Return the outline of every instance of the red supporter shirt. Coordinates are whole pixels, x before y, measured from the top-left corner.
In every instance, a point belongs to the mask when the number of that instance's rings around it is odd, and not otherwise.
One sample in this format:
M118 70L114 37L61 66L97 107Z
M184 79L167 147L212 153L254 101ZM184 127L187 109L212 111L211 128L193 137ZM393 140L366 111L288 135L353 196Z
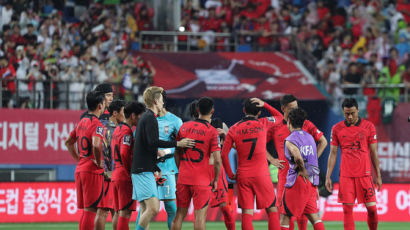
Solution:
M229 159L229 153L234 143L237 151L238 159L237 178L255 177L265 175L270 175L267 162L267 152L266 148L267 134L268 130L274 126L277 121L276 117L267 117L256 119L252 117L246 117L238 122L230 128L224 142L222 153L223 165L229 177L233 177L233 173L230 166ZM277 115L278 112L265 102L265 108L269 111L271 115Z
M177 183L179 184L192 185L200 185L209 186L211 181L209 170L209 160L212 152L220 151L220 148L218 140L218 132L210 123L204 120L198 119L197 120L184 123L180 128L177 137L177 141L186 138L194 139L196 143L194 148L184 148L180 156L179 175Z
M268 141L273 140L277 151L279 160L283 160L286 161L282 163L284 167L281 169L279 169L279 177L282 178L286 178L289 167L289 165L288 161L285 156L284 151L284 144L285 140L290 134L290 132L287 126L287 124L285 120L281 120L283 121L278 122L278 124L271 128L268 133ZM305 120L304 124L302 128L302 129L308 133L313 136L314 140L317 142L323 135L323 134L311 121L307 120Z
M128 124L124 123L120 123L116 128L112 134L111 147L115 164L113 172L111 178L113 181L118 180L127 180L131 181L131 176L130 176L132 160L133 152L132 153L133 147L133 133L131 128Z
M90 114L86 114L80 121L77 125L75 129L70 133L70 137L76 140L77 146L77 151L80 156L80 160L76 168L76 172L90 172L100 174L104 172L104 169L97 166L95 162L95 157L92 151L92 141L93 137L101 138L101 145L103 141L104 128L97 116Z
M369 152L369 145L377 142L377 136L375 126L371 122L359 118L359 121L354 125L349 125L344 121L339 122L332 127L331 141L331 145L341 147L341 159L340 176L349 177L356 177L371 176L371 166Z

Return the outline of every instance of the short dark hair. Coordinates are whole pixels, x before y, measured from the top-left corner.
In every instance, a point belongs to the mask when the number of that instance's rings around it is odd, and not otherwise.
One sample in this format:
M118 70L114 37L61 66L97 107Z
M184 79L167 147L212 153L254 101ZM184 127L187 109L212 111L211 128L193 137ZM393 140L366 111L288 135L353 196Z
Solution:
M122 107L126 106L124 101L119 99L116 99L112 101L108 108L108 110L110 114L110 116L112 116L114 112L115 111L120 112Z
M199 115L197 109L197 102L199 101L195 100L191 102L189 106L189 111L190 117L194 119L198 118Z
M104 103L105 97L104 98L104 93L97 91L92 91L88 93L86 97L87 106L89 111L95 111L100 103Z
M197 107L201 115L207 115L211 112L213 107L214 107L214 102L212 98L208 97L203 97L198 100Z
M297 99L294 95L290 94L288 94L283 96L282 96L280 100L280 105L282 106L286 106L290 103L295 102L293 101L297 101Z
M139 102L133 101L127 103L124 108L124 112L125 118L129 118L133 112L136 116L137 116L142 113L145 112L145 105Z
M113 92L112 87L112 85L108 83L102 83L98 85L97 85L95 89L93 90L101 92L105 94L105 93L109 93Z
M301 108L295 108L291 110L288 115L288 120L290 124L291 124L293 128L302 128L305 120L307 119L307 113Z
M256 116L261 110L261 107L257 107L257 103L252 103L251 98L249 98L244 101L244 106L245 114L254 115Z
M342 103L342 109L346 107L347 108L356 107L358 110L358 104L356 100L357 99L351 98L346 98Z
M163 104L164 102L163 107L166 108L167 100L167 94L165 90L163 90L161 94L162 94L163 98Z

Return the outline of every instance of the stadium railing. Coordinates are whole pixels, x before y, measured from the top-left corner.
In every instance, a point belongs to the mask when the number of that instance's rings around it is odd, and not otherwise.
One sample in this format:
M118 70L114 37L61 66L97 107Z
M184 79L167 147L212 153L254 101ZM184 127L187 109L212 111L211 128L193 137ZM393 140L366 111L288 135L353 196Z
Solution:
M403 83L399 83L401 84L369 84L364 86L360 84L341 84L341 88L344 89L358 89L358 91L356 95L363 95L363 90L367 88L374 89L376 90L376 96L384 97L389 95L385 95L382 91L382 90L393 89L398 89L401 91L399 96L400 102L408 102L409 100L409 92L410 88L406 87L407 86Z

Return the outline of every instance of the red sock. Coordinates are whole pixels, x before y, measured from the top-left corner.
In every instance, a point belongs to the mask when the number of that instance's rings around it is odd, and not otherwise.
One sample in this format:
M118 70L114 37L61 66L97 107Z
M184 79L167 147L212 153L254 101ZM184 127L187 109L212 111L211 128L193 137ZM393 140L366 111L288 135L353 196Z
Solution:
M289 226L287 227L280 226L282 227L279 229L284 230L289 230Z
M84 211L83 210L79 223L79 230L82 230L82 223L84 215Z
M242 216L242 230L252 230L254 229L253 226L252 222L253 216L249 214L243 213Z
M289 224L289 230L294 230L294 225L295 227L294 223L296 219L293 215L290 219Z
M227 230L235 230L235 221L233 217L231 209L227 206L225 206L220 208L224 217L225 227L226 225Z
M94 222L96 214L96 213L90 211L86 211L84 210L83 212L82 223L80 223L80 229L83 230L93 230L94 228Z
M120 216L118 218L117 230L129 230L129 218L124 217Z
M268 212L268 229L271 230L281 230L280 222L278 212Z
M367 220L368 226L370 230L376 230L378 225L378 217L376 204L372 206L366 207L368 212Z
M304 215L301 216L297 218L298 229L301 230L307 230L307 226L308 220L306 216Z
M316 222L313 226L314 230L325 230L325 228L323 223L320 219L320 222Z
M355 228L355 226L353 216L353 205L343 205L344 221L344 230L354 230Z

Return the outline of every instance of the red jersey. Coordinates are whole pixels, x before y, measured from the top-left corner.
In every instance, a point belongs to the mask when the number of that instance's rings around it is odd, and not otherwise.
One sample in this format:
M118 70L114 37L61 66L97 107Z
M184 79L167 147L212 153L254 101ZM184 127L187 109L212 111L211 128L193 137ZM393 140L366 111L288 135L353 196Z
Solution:
M279 175L285 177L286 177L289 168L289 164L285 156L284 150L284 146L285 140L290 134L290 132L287 126L287 124L285 120L283 120L279 122L269 130L268 135L268 141L273 139L278 155L279 160L283 160L286 162L282 163L284 167L281 169L279 169ZM323 135L323 134L313 123L308 120L305 120L304 124L302 128L302 129L308 133L313 136L314 140L317 142Z
M229 152L235 142L238 158L237 178L254 177L265 175L269 175L269 171L267 163L266 149L267 133L269 129L278 121L273 117L263 118L257 119L253 117L246 117L234 125L230 128L224 142L222 153L224 166L229 177L232 177L233 175L229 162Z
M371 166L369 152L369 145L377 142L377 136L375 126L371 122L359 118L359 121L354 125L348 125L346 121L342 121L336 124L332 128L331 141L331 145L341 147L341 159L340 176L349 177L362 177L371 175Z
M76 172L91 172L99 174L103 173L104 169L99 167L95 163L95 157L92 151L92 141L93 137L101 138L101 145L103 142L104 127L98 118L94 115L90 114L86 114L80 121L77 125L75 129L70 133L70 137L76 140L77 146L77 151L80 156L80 160L76 168Z
M130 176L132 160L133 152L132 153L133 147L133 135L131 127L125 123L120 123L116 128L112 134L111 147L111 151L113 154L114 161L115 163L113 172L111 178L113 181L118 180L127 180L131 181L131 176Z
M177 137L177 141L178 141L184 138L189 138L195 140L196 143L194 148L184 148L180 158L178 184L193 185L203 185L207 186L210 185L211 179L209 173L209 160L212 152L220 151L220 146L218 140L218 132L210 123L204 120L198 119L197 120L184 123L180 128Z

